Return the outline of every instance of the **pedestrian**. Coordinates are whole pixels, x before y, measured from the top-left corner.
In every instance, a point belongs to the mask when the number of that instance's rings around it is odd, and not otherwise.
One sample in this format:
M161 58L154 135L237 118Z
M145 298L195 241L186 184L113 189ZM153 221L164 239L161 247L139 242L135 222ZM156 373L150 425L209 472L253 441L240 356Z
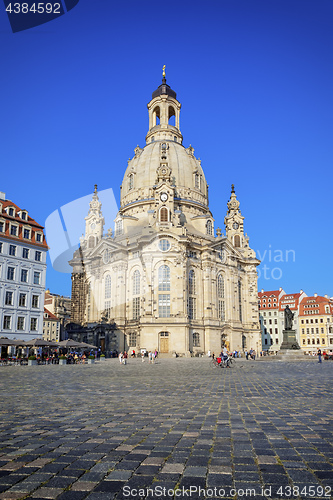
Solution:
M143 363L144 361L144 359L145 353L143 349L141 352L141 359Z
M248 355L249 355L247 350L246 349L245 354L246 360L248 360Z
M121 365L122 363L123 354L121 351L119 354L119 361Z
M125 350L123 356L123 360L122 360L124 365L126 365L127 361L128 355L126 351Z
M318 363L322 363L322 356L321 349L318 349L318 354L317 352L318 356Z
M157 358L158 354L158 352L156 348L155 350L155 360Z
M152 351L151 356L152 364L154 364L155 360L155 353L156 352Z
M151 349L148 354L149 361L149 365L152 361L152 354Z

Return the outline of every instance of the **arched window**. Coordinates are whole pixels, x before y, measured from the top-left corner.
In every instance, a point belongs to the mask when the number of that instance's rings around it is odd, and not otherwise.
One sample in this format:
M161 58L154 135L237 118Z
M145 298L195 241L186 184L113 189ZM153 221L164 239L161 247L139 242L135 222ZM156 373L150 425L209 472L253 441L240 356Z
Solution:
M224 299L224 279L222 274L219 274L217 280L217 284L218 298L223 299Z
M210 220L208 220L206 224L206 234L208 235L212 235L212 221Z
M160 222L168 222L168 209L166 207L162 207L160 211Z
M94 248L95 246L95 237L91 235L90 237L89 235L88 242L88 248Z
M240 237L239 235L235 235L234 240L234 246L236 247L240 247Z
M225 302L224 297L225 299L224 284L224 279L222 274L219 274L217 278L217 290L218 310L218 318L223 321L225 320Z
M189 273L189 294L191 295L195 295L196 293L195 273L194 271L195 270L190 270Z
M169 266L165 265L161 265L158 271L158 283L159 291L170 291L170 270Z
M173 107L171 106L169 106L168 115L168 124L174 126L175 126L175 111Z
M189 288L188 307L188 311L189 319L195 319L196 317L196 296L195 298L196 291L196 287L195 274L194 270L190 270L189 273Z
M133 274L133 295L139 295L140 293L140 274L139 270L136 270Z
M139 318L140 316L140 274L139 270L136 270L133 274L133 285L132 312L132 319L135 320Z
M239 310L239 320L242 321L242 286L240 281L238 281L238 292Z
M160 124L160 109L158 105L153 111L153 126Z
M195 176L195 187L196 189L200 189L200 177L198 173L196 173Z
M134 185L134 174L130 174L129 179L129 190L133 189Z
M193 347L200 347L200 334L196 332L194 333L193 334Z
M108 274L105 278L105 294L104 292L105 299L107 299L111 298L111 276L109 275Z

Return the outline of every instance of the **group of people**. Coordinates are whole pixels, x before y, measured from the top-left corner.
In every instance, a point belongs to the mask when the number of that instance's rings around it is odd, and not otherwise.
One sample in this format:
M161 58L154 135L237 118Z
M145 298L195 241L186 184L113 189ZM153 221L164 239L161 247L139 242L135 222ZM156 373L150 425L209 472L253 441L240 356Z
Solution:
M149 364L154 364L158 354L157 350L155 348L155 351L151 351L151 349L148 353L148 356ZM144 361L144 360L146 352L147 351L143 350L141 352L141 359L143 363Z
M154 364L158 354L158 352L155 348L155 351L151 350L148 353L148 360L149 364ZM120 352L118 357L120 364L126 365L129 355L125 350L124 352ZM147 355L147 351L143 349L141 351L141 359L143 363L145 360L145 356ZM132 350L130 354L131 358L135 358L136 354L135 355L135 350Z

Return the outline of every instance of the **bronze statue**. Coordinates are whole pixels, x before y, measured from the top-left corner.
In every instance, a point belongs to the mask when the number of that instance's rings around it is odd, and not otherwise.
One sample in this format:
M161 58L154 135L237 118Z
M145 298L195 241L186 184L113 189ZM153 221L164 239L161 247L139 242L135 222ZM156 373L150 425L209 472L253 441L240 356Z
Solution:
M292 330L293 328L293 322L294 314L290 309L288 305L287 305L284 311L284 318L285 330Z

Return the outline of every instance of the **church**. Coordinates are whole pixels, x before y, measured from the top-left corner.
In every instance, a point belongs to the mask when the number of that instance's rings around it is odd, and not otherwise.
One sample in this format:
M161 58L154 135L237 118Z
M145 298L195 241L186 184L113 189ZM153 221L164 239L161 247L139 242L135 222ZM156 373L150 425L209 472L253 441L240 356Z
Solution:
M174 90L167 85L164 70L162 84L154 91L148 104L149 126L145 147L135 147L133 158L129 160L121 185L120 208L116 216L114 228L104 232L103 211L96 186L85 221L85 232L70 264L72 268L72 316L68 331L71 338L95 344L108 354L112 350L150 350L182 356L198 355L209 351L219 353L224 345L231 350L261 349L261 344L257 292L257 266L260 262L251 248L243 226L243 218L233 185L224 221L226 234L214 228L214 219L208 205L208 185L199 159L195 157L193 147L183 147L183 139L180 129L180 115L181 105Z

